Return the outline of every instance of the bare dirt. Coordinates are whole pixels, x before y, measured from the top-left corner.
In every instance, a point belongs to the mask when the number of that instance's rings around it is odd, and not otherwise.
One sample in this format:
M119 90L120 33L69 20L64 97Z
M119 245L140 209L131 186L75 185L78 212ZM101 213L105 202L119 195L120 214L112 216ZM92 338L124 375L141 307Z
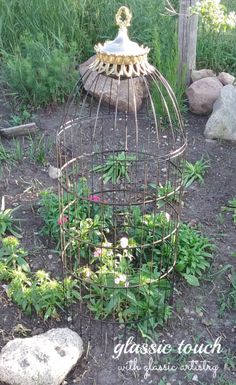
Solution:
M173 315L168 325L156 332L155 341L158 345L164 340L172 346L172 353L155 356L156 369L148 356L137 356L137 365L134 371L126 365L127 361L136 357L122 354L119 360L112 359L114 344L109 338L104 345L100 344L101 326L94 326L95 336L87 345L88 336L84 335L85 345L84 356L66 379L68 385L78 384L83 385L135 385L142 384L165 385L169 384L186 385L198 384L203 385L236 385L236 377L235 312L228 309L220 313L220 306L223 298L227 299L228 292L230 285L229 280L230 268L220 273L224 266L229 265L235 266L236 239L235 232L236 228L232 220L232 215L221 210L236 194L236 143L229 142L206 140L203 134L206 118L188 114L185 119L188 136L188 148L187 159L193 162L204 156L209 158L211 166L204 179L204 184L195 183L185 192L183 214L183 221L199 227L204 235L208 236L216 246L211 267L197 288L189 286L180 279L176 284ZM0 190L0 197L4 195L6 200L6 208L19 207L14 216L21 219L22 243L29 253L28 257L33 269L45 268L55 276L60 276L60 262L53 243L40 235L42 222L37 212L39 192L47 188L57 189L57 183L48 177L47 165L38 164L26 155L23 160L12 165L2 163ZM0 283L0 347L4 346L8 341L15 337L30 336L41 333L53 327L69 326L78 331L77 322L67 322L68 314L62 314L61 319L46 322L35 316L27 317L7 298L4 287ZM56 165L53 146L57 129L63 113L63 106L49 111L39 111L36 118L40 132L50 139L53 144L46 155L47 160ZM179 354L175 351L182 340L193 345L201 343L205 345L214 341L221 336L222 352L210 355L198 354ZM6 107L2 108L2 121L7 120L11 111ZM197 365L204 365L203 361L208 361L209 369L195 370ZM12 148L13 142L3 139L2 143L8 148ZM26 151L30 143L25 139L23 145ZM145 370L145 365L151 365L152 370ZM122 331L117 327L115 338ZM190 364L192 360L199 361L195 366ZM217 368L215 378L213 367ZM177 368L170 370L171 365Z

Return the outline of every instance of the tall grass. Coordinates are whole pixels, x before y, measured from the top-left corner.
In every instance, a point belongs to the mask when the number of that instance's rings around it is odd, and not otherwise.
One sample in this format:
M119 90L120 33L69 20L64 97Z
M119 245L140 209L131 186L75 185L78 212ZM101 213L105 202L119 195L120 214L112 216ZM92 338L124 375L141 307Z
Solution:
M197 54L197 62L199 68L210 68L217 72L225 71L236 75L236 29L224 32L224 31L217 32L205 27L200 20L199 27L198 35ZM228 12L232 11L236 11L236 0L222 0L221 3L226 7Z
M61 65L65 73L72 73L75 65L73 58L74 56L78 64L93 54L93 47L96 42L114 38L117 30L114 21L116 11L122 5L126 5L132 10L133 16L132 25L130 29L130 36L135 38L138 42L146 44L151 48L151 60L169 81L181 102L182 98L182 89L177 81L178 56L177 47L177 19L167 15L165 10L166 0L127 0L123 1L111 0L0 0L0 41L2 78L9 90L25 103L30 102L36 105L40 105L63 100L68 93L68 84L65 76L62 80L59 71L53 71L55 64L58 69ZM179 0L173 0L172 3L177 6ZM64 86L59 87L60 81L64 82ZM38 53L35 60L35 51Z

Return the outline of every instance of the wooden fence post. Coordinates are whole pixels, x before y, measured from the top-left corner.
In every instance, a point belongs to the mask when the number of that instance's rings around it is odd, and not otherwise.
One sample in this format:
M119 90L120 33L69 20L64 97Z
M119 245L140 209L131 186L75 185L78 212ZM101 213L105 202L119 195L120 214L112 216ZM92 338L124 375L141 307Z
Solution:
M196 55L197 39L198 19L198 15L191 15L190 8L196 4L197 0L180 0L179 30L178 35L179 59L179 76L183 76L186 75L186 85L189 85L191 78L191 73L194 68L195 70L196 62Z

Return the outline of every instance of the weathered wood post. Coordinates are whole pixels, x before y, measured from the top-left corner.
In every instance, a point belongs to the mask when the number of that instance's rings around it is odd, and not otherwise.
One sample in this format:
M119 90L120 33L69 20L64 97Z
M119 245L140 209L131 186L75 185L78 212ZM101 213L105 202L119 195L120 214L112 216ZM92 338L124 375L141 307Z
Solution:
M178 41L179 51L179 74L182 79L182 76L186 75L186 85L189 85L191 77L191 73L194 68L195 70L196 62L196 55L197 39L198 19L198 15L191 15L190 7L192 7L196 5L197 0L180 0L179 31Z

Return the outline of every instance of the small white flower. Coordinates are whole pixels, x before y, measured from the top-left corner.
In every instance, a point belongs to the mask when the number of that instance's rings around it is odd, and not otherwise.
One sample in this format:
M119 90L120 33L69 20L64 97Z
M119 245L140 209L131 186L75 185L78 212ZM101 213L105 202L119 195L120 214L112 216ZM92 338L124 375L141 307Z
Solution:
M118 284L122 283L126 285L127 283L127 276L124 274L119 274L115 279L115 281L114 279L115 284L119 285Z
M127 248L128 246L128 238L124 237L123 236L120 240L120 244L123 249Z
M169 222L170 220L170 214L166 212L165 211L165 216L167 221Z
M120 282L120 281L119 277L116 277L114 281L116 285L117 283L117 286Z

